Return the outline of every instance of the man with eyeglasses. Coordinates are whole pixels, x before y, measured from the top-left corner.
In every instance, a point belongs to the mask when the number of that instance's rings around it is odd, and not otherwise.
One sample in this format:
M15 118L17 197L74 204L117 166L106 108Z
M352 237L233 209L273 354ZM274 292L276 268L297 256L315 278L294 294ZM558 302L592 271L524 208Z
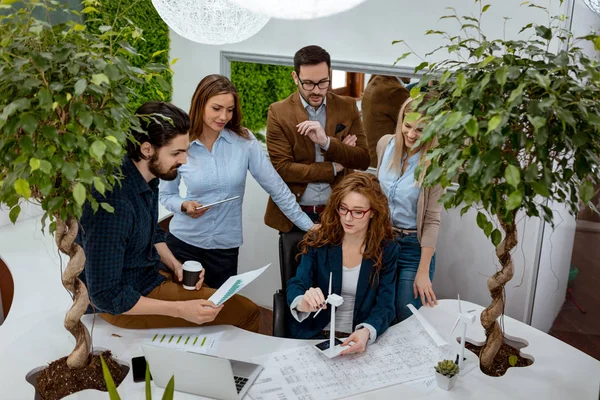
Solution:
M317 223L320 214L324 209L332 189L343 177L354 169L365 170L369 167L370 160L366 137L355 99L337 95L330 91L331 83L331 63L329 53L319 46L311 45L301 49L294 55L294 70L291 75L299 90L287 98L271 105L268 112L267 133L267 147L272 164L295 195L302 209ZM270 198L265 215L265 224L282 232L287 232L299 230L279 209Z

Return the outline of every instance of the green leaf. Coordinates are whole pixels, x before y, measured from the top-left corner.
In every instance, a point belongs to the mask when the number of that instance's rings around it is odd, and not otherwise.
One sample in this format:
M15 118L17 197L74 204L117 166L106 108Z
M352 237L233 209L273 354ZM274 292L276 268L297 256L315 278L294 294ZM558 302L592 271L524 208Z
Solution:
M21 211L21 207L19 205L15 205L10 211L9 214L9 218L12 223L15 224Z
M90 155L96 159L97 161L101 162L104 155L106 151L106 144L100 140L96 140L90 147L89 151Z
M95 188L100 194L104 195L105 191L105 186L101 178L97 177L94 177L93 179L93 183Z
M30 187L28 181L25 180L21 178L17 178L14 184L14 188L17 194L27 199L31 197L31 192Z
M48 213L52 213L58 210L64 203L64 199L60 196L53 198L48 201L48 210L47 208Z
M52 164L46 160L42 160L40 161L40 165L39 167L42 172L48 175L51 173L52 169Z
M110 82L108 78L105 74L101 73L100 74L96 74L92 75L92 79L91 80L95 85L99 86L103 83L109 84Z
M103 374L110 400L120 400L120 397L117 391L116 386L108 368L101 354L100 356Z
M503 66L497 70L495 74L496 80L501 86L504 86L507 80L507 78L509 74L509 70L508 66L505 65Z
M52 102L53 102L51 93L50 92L47 88L43 88L39 91L38 96L38 100L41 107L43 109L47 111L50 111L52 107Z
M78 113L79 120L80 122L84 127L89 129L92 125L93 119L92 113L85 111Z
M77 31L84 31L86 28L86 26L81 24L75 24L73 27L74 30Z
M543 183L538 181L533 181L535 182L531 182L531 186L533 189L535 193L546 198L550 197L550 193L547 186Z
M83 205L86 199L86 189L84 185L80 182L79 182L74 185L73 190L73 196L75 200L78 205Z
M510 164L506 167L504 176L505 178L507 183L515 188L517 188L521 182L520 169L514 165Z
M488 129L487 131L488 133L496 129L500 124L502 120L502 118L500 115L496 115L489 120L488 125Z
M114 209L110 204L103 202L99 204L104 210L110 213L114 213Z
M522 191L516 190L513 192L508 196L506 206L507 210L511 211L516 209L520 207L522 203L523 197Z
M36 131L38 124L38 119L35 115L28 113L24 113L23 115L22 113L20 120L22 129L27 133L31 135L32 134Z
M489 4L485 5L482 9L482 13L487 11L490 7L492 5Z
M530 182L536 181L538 177L538 168L537 164L530 164L526 169L525 171L524 178L525 181Z
M77 176L78 170L75 165L69 162L64 162L62 166L61 171L66 178L70 181L71 181L75 180Z
M508 361L510 366L512 367L516 366L518 361L518 357L515 355L510 355Z
M488 222L487 217L483 214L484 213L478 212L476 217L477 225L483 230L485 229L486 225Z
M507 101L508 104L510 104L518 97L522 95L524 90L527 85L528 84L524 82L520 84L519 85L519 86L511 92L511 93Z
M152 400L151 379L150 371L148 362L147 364L146 362L145 379L145 388L146 400Z
M496 59L496 57L492 55L491 55L487 57L480 63L480 67L482 67L482 68L488 65L488 64Z
M40 160L36 158L31 158L29 164L30 164L31 172L32 172L40 168L41 164Z
M76 97L79 96L84 93L84 92L87 87L87 83L86 79L82 78L75 83L74 88L74 93Z
M579 191L580 197L582 201L586 204L590 202L592 199L594 195L594 188L593 184L589 181L586 181L580 186Z
M474 116L465 124L465 128L469 136L475 138L478 136L479 130L479 125L477 120Z
M445 128L450 129L454 129L462 118L463 117L463 113L459 111L457 112L451 112L447 118L445 122Z
M502 235L500 231L498 229L494 229L491 234L491 239L493 244L497 247L500 243L502 239Z
M172 376L167 385L163 394L162 400L173 400L174 394L174 376Z

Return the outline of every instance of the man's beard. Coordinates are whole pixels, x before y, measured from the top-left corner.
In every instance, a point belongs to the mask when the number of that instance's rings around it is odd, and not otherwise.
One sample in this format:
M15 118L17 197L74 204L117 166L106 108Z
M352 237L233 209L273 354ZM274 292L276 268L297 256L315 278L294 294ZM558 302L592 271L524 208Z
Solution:
M310 97L313 96L311 93L304 94L300 90L299 93L301 96L306 102L307 103L312 106L311 101L309 101ZM323 103L324 99L325 96L319 95L313 95L315 96L319 96L321 99L319 106Z
M157 152L151 156L149 163L149 171L155 176L161 179L161 180L170 181L174 180L177 176L177 170L182 164L175 165L177 166L166 171L163 171L159 162Z

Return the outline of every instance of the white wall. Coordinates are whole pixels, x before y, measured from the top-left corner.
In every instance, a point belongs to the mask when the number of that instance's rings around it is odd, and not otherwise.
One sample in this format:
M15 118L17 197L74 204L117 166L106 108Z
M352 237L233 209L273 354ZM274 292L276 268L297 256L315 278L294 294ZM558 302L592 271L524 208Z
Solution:
M18 221L22 221L31 218L39 218L43 215L43 211L40 206L32 203L27 202L23 202L19 205L21 206L21 211L17 220ZM13 223L10 221L9 214L10 210L5 206L0 206L0 227Z
M309 44L317 44L328 50L334 60L352 61L390 66L400 55L408 51L402 44L392 45L392 40L406 40L414 50L423 55L440 45L439 36L434 35L424 36L427 29L445 30L457 33L457 22L447 19L439 21L439 17L448 13L445 7L454 7L459 15L479 15L479 5L472 1L458 0L422 0L417 2L405 0L368 0L352 10L330 17L307 21L270 20L258 34L240 43L222 46L200 45L171 32L171 58L180 58L173 67L175 74L173 82L174 90L173 102L184 109L189 109L189 103L198 82L206 75L220 72L219 51L233 51L271 55L293 56L298 49ZM490 0L491 8L484 14L483 27L489 37L503 37L504 16L512 18L507 22L507 38L514 37L521 27L530 22L547 23L547 17L542 11L518 6L523 0ZM405 66L416 66L422 61L412 55L400 63ZM552 13L563 13L565 6L561 9L557 0L552 2ZM436 55L437 60L446 57L447 53L441 52Z
M545 332L549 331L565 300L574 242L576 226L575 218L568 213L568 209L563 204L551 203L549 205L554 213L555 228L553 230L550 224L545 224L543 235L542 250L540 255L539 270L535 292L535 299L531 322L531 325Z

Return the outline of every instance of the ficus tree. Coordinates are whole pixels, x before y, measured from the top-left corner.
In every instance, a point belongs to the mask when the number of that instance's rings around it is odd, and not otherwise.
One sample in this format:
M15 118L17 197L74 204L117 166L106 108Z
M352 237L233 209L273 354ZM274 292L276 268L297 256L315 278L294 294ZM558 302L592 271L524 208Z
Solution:
M14 224L19 215L23 200L39 204L43 212L42 222L54 236L59 249L70 258L62 276L63 285L73 294L73 305L65 317L64 326L76 339L75 348L66 361L70 368L85 367L91 349L90 334L80 319L88 307L89 301L86 287L78 277L85 264L85 252L75 241L84 202L89 202L93 210L103 209L112 212L111 204L96 201L91 195L93 189L102 194L110 190L119 182L121 164L130 129L140 129L137 119L128 106L131 82L142 84L168 67L155 65L150 69L134 67L128 60L135 50L131 43L141 39L141 32L131 25L114 31L110 25L101 26L98 32L89 32L81 14L92 15L99 12L97 0L84 0L82 13L68 10L57 1L25 0L16 6L12 0L0 0L4 12L0 17L0 203L10 209L9 217ZM53 11L72 14L74 20L58 24L35 18L32 13L40 8L48 18Z
M456 190L446 192L440 200L446 208L461 207L461 215L474 206L477 210L476 223L495 246L500 268L486 281L492 300L480 318L486 334L486 341L480 353L480 363L484 372L489 372L504 337L498 319L503 315L505 306L504 287L513 276L514 270L511 252L518 243L516 214L521 212L530 217L540 217L552 225L554 221L549 202L565 203L574 216L584 204L590 207L595 185L600 181L600 81L599 62L585 54L579 44L589 42L600 50L600 38L594 33L577 39L564 28L565 16L553 17L546 8L527 2L523 6L536 8L549 17L547 25L530 23L522 28L518 40L488 38L482 30L481 19L490 6L479 1L480 11L479 18L458 15L453 8L444 18L456 20L460 32L453 36L445 32L430 29L427 35L438 35L447 41L436 51L445 50L451 55L442 62L424 62L415 68L426 72L419 85L424 86L433 81L434 100L422 103L418 86L411 94L419 102L427 124L422 133L420 143L436 139L439 144L426 156L424 186L441 185L445 187L456 184ZM410 117L416 119L422 118L420 113Z

